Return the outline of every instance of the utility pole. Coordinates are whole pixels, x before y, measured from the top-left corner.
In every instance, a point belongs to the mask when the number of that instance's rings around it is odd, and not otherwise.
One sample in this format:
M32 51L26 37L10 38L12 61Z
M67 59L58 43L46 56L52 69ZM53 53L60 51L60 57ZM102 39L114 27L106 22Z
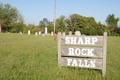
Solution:
M53 41L55 42L55 26L56 14L56 0L55 0L54 11L54 37Z

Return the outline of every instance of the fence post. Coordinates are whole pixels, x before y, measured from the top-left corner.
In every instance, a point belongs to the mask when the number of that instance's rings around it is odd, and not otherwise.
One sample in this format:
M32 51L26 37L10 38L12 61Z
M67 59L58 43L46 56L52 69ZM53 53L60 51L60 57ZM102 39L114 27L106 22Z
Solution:
M102 75L105 76L106 72L106 56L107 44L107 32L104 32L103 41L103 64L102 71Z
M58 31L58 67L61 68L61 36Z

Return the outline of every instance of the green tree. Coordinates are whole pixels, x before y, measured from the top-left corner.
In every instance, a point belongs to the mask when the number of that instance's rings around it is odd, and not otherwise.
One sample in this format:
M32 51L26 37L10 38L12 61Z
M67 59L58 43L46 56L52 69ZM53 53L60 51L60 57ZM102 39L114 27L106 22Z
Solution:
M8 31L13 32L18 32L23 31L23 30L25 26L24 22L23 17L20 13L17 19L17 21L12 24L11 25L11 29Z
M99 22L99 23L91 25L91 27L96 28L95 29L95 32L92 34L97 35L103 35L104 31L105 32L109 33L107 34L110 35L110 33L106 25L104 25ZM91 29L92 29L93 28L91 28Z
M23 18L21 17L21 15L19 14L19 11L15 7L13 7L10 4L4 4L4 5L2 3L0 3L0 28L2 28L3 31L13 31L14 32L15 31L15 32L19 32L19 30L22 29L20 28L19 29L17 27L20 27L20 26L18 26L18 25L21 25L21 28L24 22ZM3 22L2 27L1 27L1 21ZM17 25L16 27L15 25ZM21 17L21 19L20 18ZM22 19L22 20L21 19ZM17 30L16 30L17 29Z
M115 32L119 34L120 37L120 27L119 27L115 29Z
M1 28L3 21L3 5L4 4L0 3L0 34L1 32Z
M11 29L11 25L14 24L15 21L16 23L18 15L18 10L15 8L10 6L12 5L8 4L5 4L3 10L3 22L4 20L3 29L5 31L9 31L7 30Z
M87 17L87 22L89 25L96 24L97 24L94 18L92 17Z
M4 20L0 20L0 34L1 32L1 28L3 21Z
M115 15L113 14L111 15L110 13L107 17L107 19L105 20L108 26L108 28L110 31L111 32L113 31L117 28L117 24L119 20L119 18L115 18Z
M65 20L66 23L69 31L70 29L73 33L74 32L77 30L82 32L80 33L84 33L85 26L86 28L87 26L92 24L96 24L96 22L94 18L92 17L84 17L78 14L73 14L71 15L70 15L68 19Z
M84 34L89 35L96 35L97 33L95 32L97 32L94 27L90 26L86 26L88 27L85 27L84 32Z
M52 30L53 32L54 27L53 26L53 22L50 22L49 20L48 25L48 31L50 34Z
M42 32L45 32L45 26L46 28L49 24L49 22L47 18L42 18L44 19L39 22L39 26Z
M66 25L65 21L66 17L63 15L62 15L57 19L56 20L56 32L65 32L66 27L65 23Z
M40 28L39 27L34 25L35 24L30 24L26 25L23 29L23 33L27 34L29 29L30 31L31 34L36 34L34 33L40 31Z

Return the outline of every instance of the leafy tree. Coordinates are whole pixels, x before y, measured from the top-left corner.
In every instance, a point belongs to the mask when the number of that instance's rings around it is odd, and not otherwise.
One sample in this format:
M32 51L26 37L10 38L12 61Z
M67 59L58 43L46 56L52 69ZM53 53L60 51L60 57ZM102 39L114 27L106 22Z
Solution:
M3 14L3 20L4 18L3 22L4 20L3 29L4 31L8 31L11 27L12 24L16 21L17 21L18 14L17 16L18 12L19 11L15 8L13 6L12 8L10 4L6 4L4 5Z
M117 32L120 36L120 27L118 29L117 27Z
M53 22L48 21L50 22L48 22L48 26L47 29L48 27L48 31L50 34L52 30L53 32L54 27L53 26Z
M0 5L0 30L2 28L3 31L7 31L16 32L20 32L18 31L22 30L23 24L24 26L24 21L20 14L19 15L19 11L14 7L13 7L9 4L4 4L4 6L1 2ZM1 21L3 23L1 28ZM16 25L18 26L15 26Z
M40 28L39 27L34 25L35 24L29 24L23 28L23 33L27 34L29 29L31 34L36 34L34 33L40 31Z
M42 18L44 19L39 22L39 26L42 32L45 32L45 27L47 27L49 23L48 19L46 18Z
M84 34L89 35L96 35L96 31L94 27L90 26L86 26L88 27L85 27L84 32Z
M117 24L119 20L119 18L115 18L115 15L113 14L111 15L110 13L107 17L107 19L105 20L108 26L108 28L111 32L115 30L116 27L117 29Z
M96 24L96 22L94 18L92 17L84 17L78 14L73 14L71 15L70 15L68 19L65 20L66 23L69 31L70 29L73 33L74 32L77 30L81 31L81 33L84 33L85 26L86 28L87 26L92 24Z
M61 15L60 18L56 19L56 32L65 32L66 27L65 23L66 25L65 21L65 18L67 18L63 15Z
M68 19L66 19L66 21L68 29L72 31L73 32L74 32L80 28L82 28L84 24L83 23L85 22L81 15L77 14L72 14L74 15L70 15Z
M50 21L46 18L42 18L44 19L39 22L39 26L38 27L40 28L41 32L45 32L45 27L47 27L47 31L50 33L52 30L53 32L53 22Z
M12 24L11 25L11 29L8 31L13 32L18 32L23 31L23 30L25 26L23 18L23 15L22 17L20 13L17 19L17 21Z
M113 31L120 36L120 27L118 27Z
M97 24L94 18L92 17L87 17L87 22L89 25L96 24Z
M105 32L109 33L107 34L110 35L110 33L106 25L104 25L100 23L96 24L90 25L95 28L95 32L94 35L103 35L104 31Z
M1 32L1 26L3 22L3 20L0 20L0 34Z
M1 32L1 26L3 22L3 5L4 4L0 3L0 34Z

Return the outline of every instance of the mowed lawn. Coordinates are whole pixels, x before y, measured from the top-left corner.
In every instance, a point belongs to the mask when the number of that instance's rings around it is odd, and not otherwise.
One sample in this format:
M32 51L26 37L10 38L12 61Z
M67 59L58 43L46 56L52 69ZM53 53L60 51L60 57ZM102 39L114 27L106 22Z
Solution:
M90 80L107 80L119 80L120 78L120 37L115 37L111 36L107 38L107 59L106 76L104 77L102 77L102 70L87 69L79 68L64 67L58 68L57 51L57 35L54 43L53 41L53 37L51 36L38 36L23 34L13 33L7 34L9 33L0 33L0 80L42 80Z

